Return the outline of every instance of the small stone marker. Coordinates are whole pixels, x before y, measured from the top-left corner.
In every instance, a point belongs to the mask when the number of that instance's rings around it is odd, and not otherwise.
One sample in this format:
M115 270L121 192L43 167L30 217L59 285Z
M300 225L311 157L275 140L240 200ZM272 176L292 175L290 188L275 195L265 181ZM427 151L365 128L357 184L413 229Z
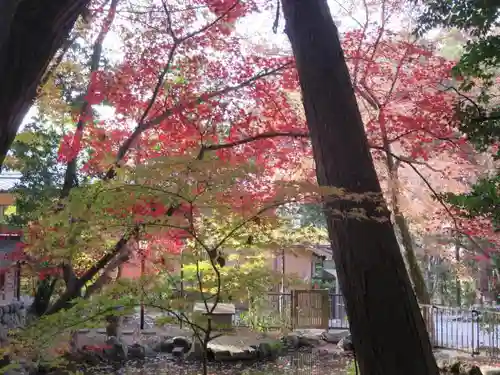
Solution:
M158 332L153 329L145 329L140 331L140 334L145 335L156 335L157 333Z
M201 313L204 315L210 315L214 324L216 329L221 330L228 329L232 329L233 317L236 312L235 305L227 303L218 303L215 308L211 313L207 312L207 306L209 311L212 310L214 303L207 303L207 305L201 301L200 303L195 303L193 310L193 312Z
M183 347L174 347L172 351L172 356L175 358L181 358L183 357L185 352Z

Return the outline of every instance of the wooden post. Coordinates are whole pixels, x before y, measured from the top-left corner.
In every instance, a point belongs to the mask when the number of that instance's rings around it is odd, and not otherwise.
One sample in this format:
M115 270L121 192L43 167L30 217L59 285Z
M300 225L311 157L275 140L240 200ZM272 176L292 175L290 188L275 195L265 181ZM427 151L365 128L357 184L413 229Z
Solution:
M144 331L145 321L145 317L144 298L142 294L141 295L140 317L140 329ZM144 276L145 270L145 256L144 252L141 250L141 280Z
M329 329L330 309L329 296L329 291L326 289L322 291L322 304L321 302L322 310L322 327L320 328L327 330Z

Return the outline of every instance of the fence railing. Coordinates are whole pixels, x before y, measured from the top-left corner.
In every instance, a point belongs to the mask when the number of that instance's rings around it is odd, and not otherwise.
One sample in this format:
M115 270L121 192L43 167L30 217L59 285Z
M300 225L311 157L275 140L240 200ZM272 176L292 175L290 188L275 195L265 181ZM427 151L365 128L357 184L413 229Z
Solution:
M424 317L432 344L437 347L453 349L464 351L477 355L478 354L497 357L500 356L500 312L484 309L470 309L428 305L421 305L421 310Z
M420 309L425 322L430 339L433 346L442 348L453 349L467 352L474 355L483 355L495 357L500 357L500 312L492 310L484 309L463 308L431 305L420 305ZM348 328L347 315L344 306L343 296L334 294L330 295L331 301L331 312L330 329L339 329Z
M330 304L330 312L329 329L348 329L349 327L343 296L340 294L329 294Z

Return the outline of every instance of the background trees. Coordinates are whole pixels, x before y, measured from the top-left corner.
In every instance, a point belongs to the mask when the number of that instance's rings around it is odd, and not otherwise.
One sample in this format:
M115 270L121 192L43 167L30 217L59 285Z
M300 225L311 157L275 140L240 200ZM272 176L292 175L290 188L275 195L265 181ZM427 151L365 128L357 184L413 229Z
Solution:
M465 34L468 40L463 49L463 53L454 69L455 76L462 80L458 87L459 95L456 105L461 129L480 152L490 154L493 159L498 159L499 126L497 114L498 110L498 45L499 37L497 32L499 7L494 4L476 3L471 8L467 2L460 1L447 4L437 1L424 1L425 11L420 17L419 34L437 27L459 30ZM498 248L498 237L495 233L498 229L499 188L498 167L490 163L491 167L482 174L469 193L463 194L448 194L445 198L458 209L458 213L464 224L465 239L481 258L491 261L493 267L497 268L495 261ZM487 220L491 221L489 226Z

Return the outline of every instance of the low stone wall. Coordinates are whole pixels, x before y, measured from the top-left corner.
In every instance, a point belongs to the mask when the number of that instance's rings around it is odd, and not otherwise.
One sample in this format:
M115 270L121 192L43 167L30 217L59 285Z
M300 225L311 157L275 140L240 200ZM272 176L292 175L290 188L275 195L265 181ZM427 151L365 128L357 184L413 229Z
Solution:
M0 345L6 343L7 340L8 330L20 327L24 325L26 320L26 309L24 303L16 301L9 304L0 306Z

